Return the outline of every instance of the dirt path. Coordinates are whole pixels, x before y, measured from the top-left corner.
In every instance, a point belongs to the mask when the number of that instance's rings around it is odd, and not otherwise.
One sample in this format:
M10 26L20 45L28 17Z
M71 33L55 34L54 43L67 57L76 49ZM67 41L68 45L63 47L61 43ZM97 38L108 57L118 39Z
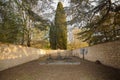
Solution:
M74 62L80 62L80 64L60 64L62 65L56 64L58 65L52 64L50 65L45 62L47 64L39 64L42 62L38 60L37 61L33 61L19 66L6 70L0 72L0 80L120 80L120 70L114 69L110 67L102 66L104 65L96 64L91 62L85 61L78 59L74 58Z

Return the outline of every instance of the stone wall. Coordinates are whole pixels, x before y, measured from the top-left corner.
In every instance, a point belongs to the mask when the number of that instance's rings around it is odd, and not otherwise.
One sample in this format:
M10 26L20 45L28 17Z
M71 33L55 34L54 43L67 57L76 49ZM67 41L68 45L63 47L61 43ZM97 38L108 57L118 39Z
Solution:
M71 51L67 50L45 50L45 51L47 55L51 55L52 58L54 58L58 57L59 54L61 57L65 57L72 56L72 55Z
M41 58L43 54L44 56L44 51L43 51L39 49L24 47L16 45L6 44L0 44L0 72L1 70L5 70L5 69L13 67L27 62L38 59L40 56Z
M59 54L64 57L71 56L76 56L82 58L83 56L82 52L83 54L82 48L80 49L76 49L71 51L67 50L44 50L32 48L27 47L23 47L19 45L4 44L0 44L0 71L3 70L19 65L24 63L32 61L44 56L45 55L50 55L54 58L55 57L59 55L57 54ZM91 61L96 62L94 61L98 60L103 64L114 67L115 68L119 68L120 70L120 41L116 41L114 42L110 42L102 44L99 44L94 46L86 47L84 51L85 53L85 59Z
M102 64L114 67L115 68L119 68L120 70L120 41L116 41L114 42L110 42L96 45L88 47L86 47L87 54L85 51L85 59L91 61L96 62L94 61L99 60ZM75 49L77 50L73 50L72 55L75 56L82 58L83 58L83 54L82 53L84 52L80 51L83 49Z
M50 55L54 58L56 58L58 55L59 54L64 57L65 56L69 56L70 51L64 50L45 50L33 48L20 46L20 45L3 44L0 44L0 71L13 67L21 64L29 62L35 60L39 59L39 58L44 56L45 55Z

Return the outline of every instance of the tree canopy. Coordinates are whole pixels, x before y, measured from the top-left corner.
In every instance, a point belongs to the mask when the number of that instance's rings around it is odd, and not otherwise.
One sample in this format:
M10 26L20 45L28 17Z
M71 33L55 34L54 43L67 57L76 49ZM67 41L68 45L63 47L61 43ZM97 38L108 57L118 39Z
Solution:
M16 44L20 44L30 46L31 40L33 38L33 34L34 34L33 28L37 28L42 31L43 30L47 30L48 32L50 28L50 38L51 37L53 37L53 38L51 38L50 43L54 44L56 44L55 48L62 45L66 46L67 41L67 37L63 37L63 35L66 36L67 34L67 28L62 26L67 26L66 21L66 16L68 25L79 27L80 27L81 31L78 35L78 37L84 41L86 41L91 44L95 44L103 42L111 41L120 39L120 1L118 0L71 0L70 5L64 8L63 7L63 6L60 2L59 5L56 10L55 12L54 1L50 0L34 0L36 1L30 0L0 0L0 41L3 42L7 42ZM57 44L56 43L56 41L60 43L62 44ZM47 38L49 38L48 33L47 34ZM51 32L56 32L56 34L55 34ZM55 22L54 19L54 14L55 16ZM54 37L53 36L51 36L51 34L54 35ZM61 42L64 41L65 41L65 43ZM54 39L56 37L55 41ZM63 48L64 47L60 48L63 49ZM62 39L57 39L60 38ZM56 15L55 13L56 11ZM57 26L57 30L56 28Z
M83 39L81 40L86 41L91 44L95 44L103 42L116 40L120 39L120 24L119 22L120 18L119 20L120 12L120 4L119 0L72 0L73 4L71 4L75 6L71 6L72 11L71 16L72 14L73 18L70 22L71 24L76 22L82 30L82 32L78 34L80 39Z
M37 5L38 1L39 0L32 1L34 0L6 0L8 1L1 0L0 3L0 41L3 42L7 42L17 44L25 44L29 46L30 46L30 44L32 33L32 27L38 27L38 29L43 30L45 30L45 27L47 23L47 21L45 20L40 16L33 11L33 6ZM37 22L39 23L41 24L37 24Z

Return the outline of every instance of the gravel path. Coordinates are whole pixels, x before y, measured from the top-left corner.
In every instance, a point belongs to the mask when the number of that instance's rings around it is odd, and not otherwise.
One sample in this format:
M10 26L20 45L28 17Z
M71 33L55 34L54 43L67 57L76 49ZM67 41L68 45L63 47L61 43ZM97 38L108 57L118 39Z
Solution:
M42 61L38 60L27 63L10 69L5 70L0 72L0 80L120 80L120 70L105 66L100 64L96 64L88 61L84 61L80 59L74 58L73 63L78 63L78 62L81 64L60 64L62 65L56 64L58 65L54 64L49 65L49 61ZM59 60L59 61L64 63L63 61ZM45 63L41 65L40 63ZM53 61L53 63L55 62L57 61Z

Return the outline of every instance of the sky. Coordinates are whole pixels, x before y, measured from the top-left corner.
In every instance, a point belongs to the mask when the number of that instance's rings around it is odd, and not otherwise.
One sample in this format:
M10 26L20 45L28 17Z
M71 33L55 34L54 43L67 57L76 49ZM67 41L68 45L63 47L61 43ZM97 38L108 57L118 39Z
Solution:
M62 2L64 7L66 7L70 5L69 1L70 3L70 0L54 0L52 1L56 3L54 4L52 4L56 7L58 2Z
M38 9L40 8L41 1L39 0L39 2L38 2L38 6L37 6L34 8L34 11L40 15L44 16L44 18L47 18L50 19L52 21L53 20L53 16L55 15L52 13L53 11L52 9L49 9L49 8L45 10L44 12L41 13L41 10ZM70 5L70 0L53 0L53 3L51 5L54 8L54 11L56 10L58 2L62 2L63 5L63 7L68 7ZM49 15L46 15L47 12ZM45 16L41 14L45 14ZM51 13L51 14L50 13ZM53 15L52 14L53 14ZM51 18L52 17L52 18Z

